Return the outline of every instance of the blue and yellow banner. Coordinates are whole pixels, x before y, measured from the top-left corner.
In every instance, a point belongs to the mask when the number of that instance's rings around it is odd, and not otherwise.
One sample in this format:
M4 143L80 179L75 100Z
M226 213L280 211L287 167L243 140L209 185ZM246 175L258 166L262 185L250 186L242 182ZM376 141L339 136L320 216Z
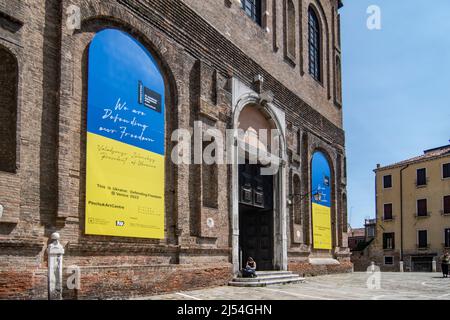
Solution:
M331 208L331 172L329 164L324 154L320 152L316 152L313 157L312 164L312 213L313 235L313 248L318 249L331 250L332 248Z
M164 80L155 61L147 49L126 33L111 28L97 34L89 47L87 133L86 198L86 234L160 239L164 238L165 180L165 108L164 101L165 93Z

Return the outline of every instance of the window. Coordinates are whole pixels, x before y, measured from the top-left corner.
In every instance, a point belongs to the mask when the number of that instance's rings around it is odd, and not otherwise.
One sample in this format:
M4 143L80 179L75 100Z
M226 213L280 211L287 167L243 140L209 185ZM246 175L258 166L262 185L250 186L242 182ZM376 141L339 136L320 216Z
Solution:
M383 249L387 250L391 249L395 249L395 233L384 233L383 236Z
M448 229L445 229L444 234L445 241L444 244L446 248L450 248L450 228L446 228Z
M443 201L443 213L446 214L450 214L450 195L446 196L444 196Z
M394 263L394 258L391 256L385 256L384 259L384 264L387 265L393 265Z
M393 187L392 186L392 177L391 175L387 175L383 177L383 186L385 189Z
M294 4L292 0L287 0L286 24L286 53L288 58L293 59L296 57L296 19L295 8Z
M417 176L416 185L419 186L423 186L427 184L426 171L425 167L417 170Z
M392 204L384 204L384 220L392 220L393 218L392 208Z
M301 188L300 179L298 175L294 175L293 182L293 187L294 195L293 204L294 222L297 224L302 224L301 217Z
M242 8L249 17L259 25L261 26L262 24L262 3L261 5L262 0L241 0L241 6Z
M308 13L309 17L308 21L309 39L309 72L314 79L320 82L321 80L321 40L320 27L319 20L314 10L310 8Z
M370 238L374 238L375 236L375 228L372 226L371 226L367 228L367 236Z
M348 209L347 201L347 197L345 193L343 193L342 198L342 206L343 222L342 224L343 232L348 232L348 222L347 207Z
M344 178L347 178L347 160L345 156L344 161Z
M336 56L335 67L336 68L335 75L336 99L336 100L340 105L342 102L342 93L341 66L341 61L339 56Z
M426 216L428 216L427 205L427 199L419 199L421 200L417 200L417 216L421 217Z
M427 248L428 246L427 230L419 230L418 233L418 247L421 248Z
M443 164L443 178L446 179L446 178L450 178L450 163L445 163L447 164Z
M213 163L207 163L203 161L201 166L202 174L202 188L203 206L205 207L218 209L218 169L217 164ZM214 148L211 152L211 146L218 147L215 139L213 137L212 142L206 141L203 142L203 154L207 153L209 155L213 158L216 158L216 153Z
M16 170L16 150L17 144L16 140L17 130L17 95L18 73L18 66L15 57L8 51L0 46L0 130L0 171L14 173Z

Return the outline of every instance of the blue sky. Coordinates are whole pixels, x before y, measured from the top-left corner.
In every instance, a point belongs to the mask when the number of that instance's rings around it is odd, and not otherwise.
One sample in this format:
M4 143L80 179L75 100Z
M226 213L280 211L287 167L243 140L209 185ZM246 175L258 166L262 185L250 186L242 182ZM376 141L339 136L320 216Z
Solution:
M344 115L344 126L346 131L348 168L348 205L349 221L353 227L361 227L365 217L375 217L374 170L377 163L385 165L422 154L424 150L448 144L450 137L450 0L345 0L341 13ZM370 5L378 5L381 10L381 30L370 30L365 26L369 15L365 12Z

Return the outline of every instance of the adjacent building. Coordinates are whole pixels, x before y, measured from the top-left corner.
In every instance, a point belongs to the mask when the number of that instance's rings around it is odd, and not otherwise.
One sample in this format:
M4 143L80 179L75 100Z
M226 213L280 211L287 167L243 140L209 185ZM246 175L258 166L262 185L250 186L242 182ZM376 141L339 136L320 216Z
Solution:
M400 271L400 261L404 263L404 271L432 271L433 260L437 260L437 269L440 269L439 259L445 250L450 248L450 145L424 151L423 155L383 167L379 165L375 168L376 180L376 216L377 224L375 241L369 248L368 261L374 261L385 270Z
M353 251L357 249L360 244L365 242L366 238L365 232L365 228L349 228L348 237L348 246L351 251Z
M340 0L45 0L0 0L0 246L0 298L47 298L48 288L48 244L52 243L51 235L58 232L63 250L63 285L74 266L81 272L80 288L62 287L62 298L70 299L125 297L227 284L239 271L246 257L253 256L262 270L289 270L302 275L352 271L347 242L346 158L341 87ZM259 129L276 131L273 144L266 148L254 135ZM195 162L195 156L208 153L213 156L228 154L227 162ZM263 175L261 171L269 165L277 167L272 175ZM262 153L267 155L264 162L249 160ZM200 132L201 143L188 136L192 132ZM230 130L232 134L221 145L220 138ZM243 136L234 133L239 129L248 132Z

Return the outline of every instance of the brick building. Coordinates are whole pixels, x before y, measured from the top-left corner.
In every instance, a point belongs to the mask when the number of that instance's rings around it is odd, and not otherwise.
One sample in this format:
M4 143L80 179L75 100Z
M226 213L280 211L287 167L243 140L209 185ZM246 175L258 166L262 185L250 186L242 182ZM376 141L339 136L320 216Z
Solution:
M289 270L304 275L351 270L347 240L345 140L342 122L339 9L343 5L337 0L242 1L236 0L135 0L0 0L0 145L0 298L47 298L47 248L52 233L58 232L65 250L64 267L75 265L81 268L81 289L73 291L63 288L64 299L133 296L225 284L240 270L243 256L254 254L267 270ZM129 50L139 50L159 74L162 86L155 96L163 100L163 148L169 156L175 147L170 134L176 129L191 129L200 120L204 129L213 128L223 132L243 126L278 129L280 148L274 156L280 168L265 186L258 186L259 174L235 164L174 164L166 155L163 179L162 237L128 237L91 232L85 227L100 220L86 219L87 178L86 151L89 140L88 118L93 89L88 81L102 75L91 73L95 53L105 31L131 42ZM313 208L325 200L328 216L325 243L317 242ZM114 53L123 52L123 48L103 47L105 61L116 59L125 65L132 62ZM314 162L316 157L329 172L315 176ZM154 101L146 92L155 93L155 88L141 88L145 93L144 104ZM269 200L262 206L258 202L258 191ZM242 181L246 173L251 181L249 190ZM107 67L119 74L120 66L112 64ZM141 181L151 181L153 177L142 174ZM269 231L264 236L250 228ZM316 190L316 183L322 184L323 194ZM123 227L124 222L116 221L115 227ZM239 147L233 143L234 156ZM258 246L254 247L249 240L255 240ZM246 193L253 195L248 203Z
M351 251L355 250L358 246L361 243L366 241L365 228L357 228L353 229L349 229L348 236L348 246Z

